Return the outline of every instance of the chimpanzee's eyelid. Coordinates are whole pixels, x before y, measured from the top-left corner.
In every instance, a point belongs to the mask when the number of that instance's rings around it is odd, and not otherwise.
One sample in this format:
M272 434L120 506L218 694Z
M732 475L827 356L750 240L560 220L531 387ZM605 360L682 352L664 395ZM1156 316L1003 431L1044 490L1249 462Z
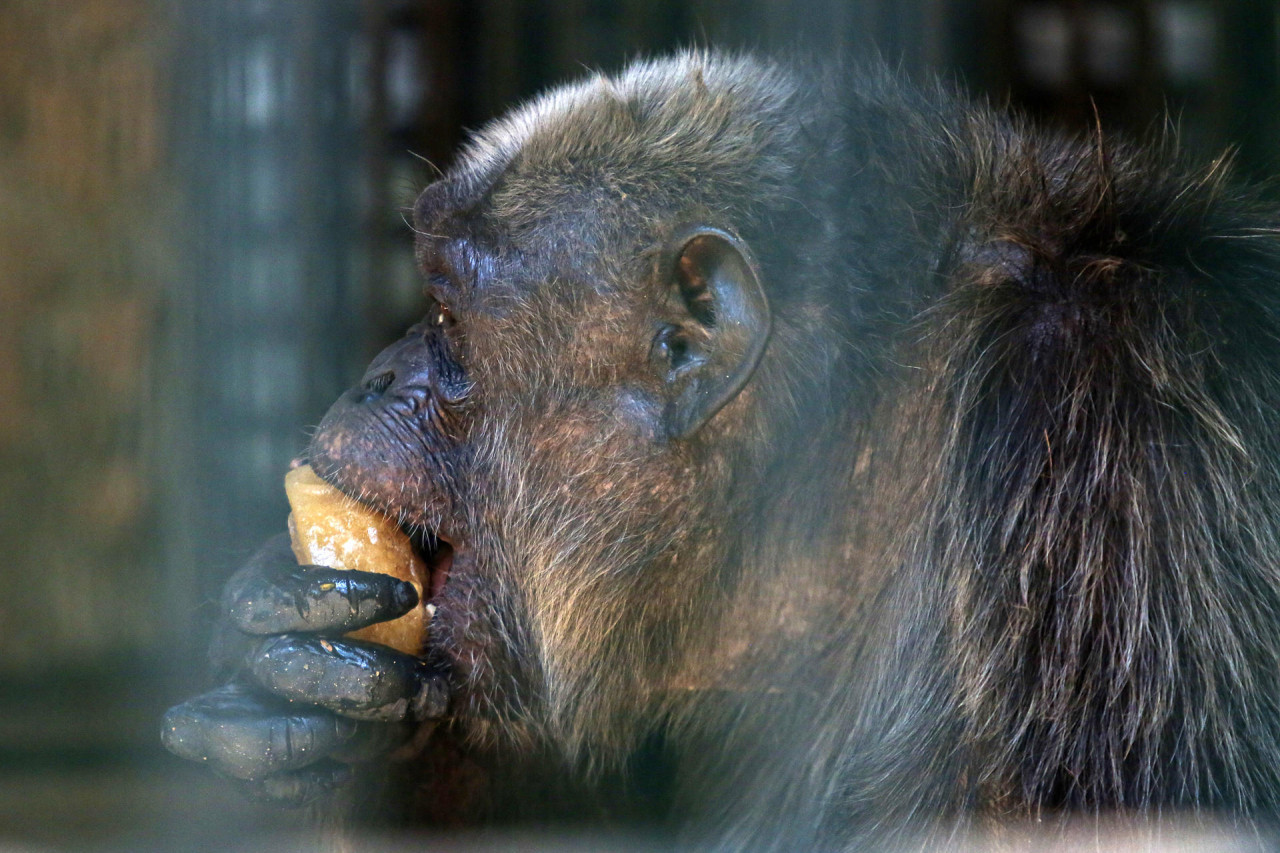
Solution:
M450 324L453 319L453 312L448 301L442 297L452 290L451 283L444 275L435 274L429 275L424 290L426 301L424 320L427 326L442 327Z
M428 302L428 310L433 311L439 306L448 306L451 301L450 297L456 296L457 288L447 275L440 273L431 273L426 276L423 289Z

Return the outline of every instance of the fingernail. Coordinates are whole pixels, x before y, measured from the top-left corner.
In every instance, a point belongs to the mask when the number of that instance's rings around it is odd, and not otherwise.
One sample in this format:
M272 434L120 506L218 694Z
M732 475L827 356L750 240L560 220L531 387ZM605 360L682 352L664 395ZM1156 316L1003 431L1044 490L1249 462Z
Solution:
M416 605L420 599L414 586L410 583L401 580L394 592L396 608L407 611Z
M162 721L161 739L163 746L169 751L183 758L193 759L201 757L198 749L191 735L192 727L190 717L183 705L169 709Z
M359 729L357 721L341 716L335 716L334 719L335 732L338 737L344 740L348 739L355 735Z

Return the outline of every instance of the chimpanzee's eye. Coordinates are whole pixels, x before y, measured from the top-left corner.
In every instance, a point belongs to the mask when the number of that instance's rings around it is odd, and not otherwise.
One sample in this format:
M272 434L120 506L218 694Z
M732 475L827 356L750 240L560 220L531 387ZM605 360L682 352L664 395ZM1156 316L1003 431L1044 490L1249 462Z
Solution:
M455 322L451 311L448 306L441 302L437 295L440 291L437 285L436 276L429 276L427 288L427 308L425 314L425 323L430 326L450 326Z

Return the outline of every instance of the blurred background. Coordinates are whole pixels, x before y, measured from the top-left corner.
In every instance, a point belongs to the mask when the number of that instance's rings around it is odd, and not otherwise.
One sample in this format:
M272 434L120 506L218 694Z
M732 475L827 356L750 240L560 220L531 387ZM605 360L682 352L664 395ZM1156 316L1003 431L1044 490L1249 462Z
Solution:
M1232 146L1243 175L1276 173L1280 1L1265 0L525 0L0 0L0 850L235 849L292 829L299 816L253 806L215 779L161 752L157 722L164 708L204 688L204 649L221 582L261 540L284 527L283 472L332 398L359 377L368 358L419 317L420 291L403 210L472 128L550 83L692 43L746 47L812 58L882 56L915 75L942 73L1050 123L1086 130L1094 122L1135 133L1176 123L1187 146L1210 156Z

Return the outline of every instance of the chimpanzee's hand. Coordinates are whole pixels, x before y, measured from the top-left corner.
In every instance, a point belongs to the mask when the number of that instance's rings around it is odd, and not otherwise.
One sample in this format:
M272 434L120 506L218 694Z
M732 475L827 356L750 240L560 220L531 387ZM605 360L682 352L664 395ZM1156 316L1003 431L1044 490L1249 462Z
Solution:
M416 658L377 644L338 638L349 631L403 615L418 603L413 585L387 575L296 565L286 535L271 539L224 588L224 620L218 627L211 654L215 666L232 682L168 710L161 735L167 749L182 757L209 763L217 771L245 782L254 794L290 804L302 804L330 790L350 776L346 763L381 755L401 741L410 729L407 723L440 717L447 706L446 679Z

